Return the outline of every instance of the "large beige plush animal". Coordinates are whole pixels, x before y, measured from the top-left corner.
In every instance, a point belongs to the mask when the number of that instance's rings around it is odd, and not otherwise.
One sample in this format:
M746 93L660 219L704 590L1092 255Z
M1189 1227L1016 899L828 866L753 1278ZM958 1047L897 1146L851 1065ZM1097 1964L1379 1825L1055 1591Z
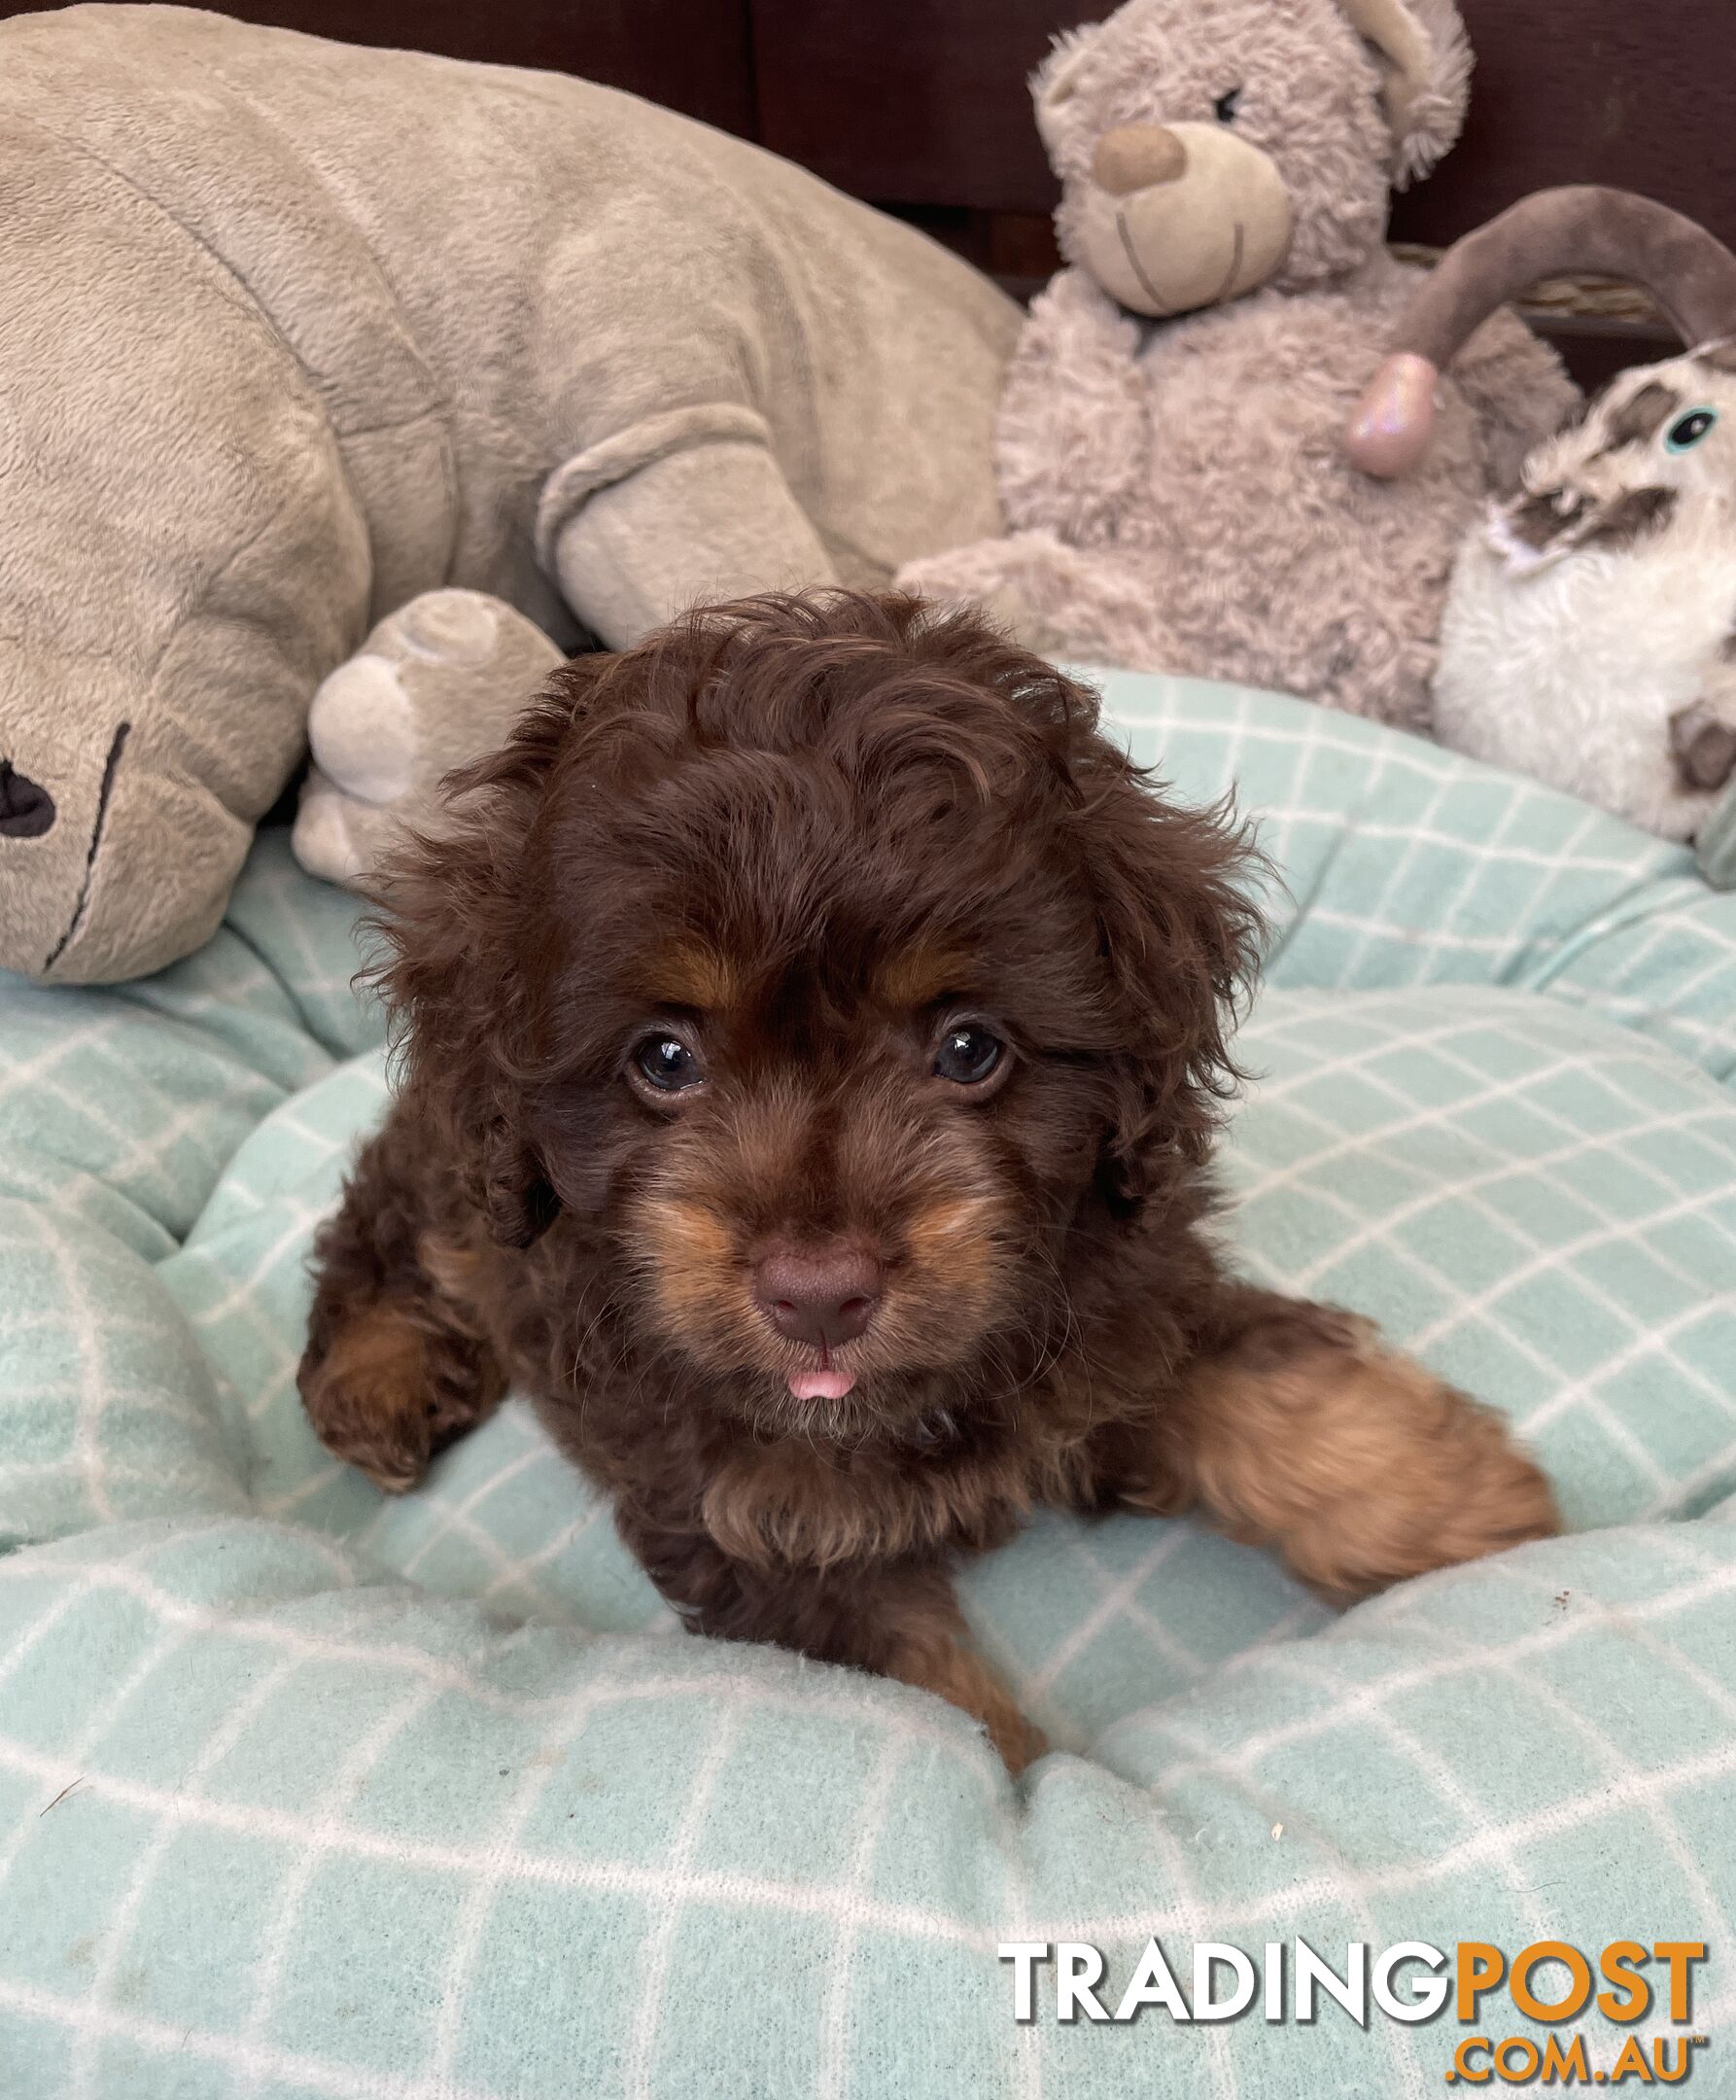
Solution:
M627 96L567 78L341 46L176 8L76 7L0 23L0 965L52 981L109 980L148 971L192 949L214 929L254 828L301 758L314 691L385 620L368 664L327 693L324 766L300 840L310 860L342 874L383 808L418 807L440 757L498 743L502 724L442 718L437 706L513 705L507 685L453 675L496 653L526 670L548 656L519 615L568 647L587 634L620 647L686 602L794 582L885 582L901 562L998 528L991 427L1018 312L990 284L924 239L755 148ZM407 623L391 617L425 591L455 588Z
M1000 488L1010 533L908 567L901 580L942 595L988 599L1029 640L1089 658L1279 686L1365 716L1425 727L1439 621L1454 553L1469 522L1577 399L1555 357L1505 312L1483 327L1452 368L1426 465L1405 482L1378 484L1353 470L1340 443L1343 424L1418 280L1384 245L1390 191L1425 171L1455 139L1466 104L1469 55L1451 0L1130 0L1103 23L1066 36L1033 81L1037 120L1063 192L1056 222L1066 266L1034 303L1009 376L997 433Z

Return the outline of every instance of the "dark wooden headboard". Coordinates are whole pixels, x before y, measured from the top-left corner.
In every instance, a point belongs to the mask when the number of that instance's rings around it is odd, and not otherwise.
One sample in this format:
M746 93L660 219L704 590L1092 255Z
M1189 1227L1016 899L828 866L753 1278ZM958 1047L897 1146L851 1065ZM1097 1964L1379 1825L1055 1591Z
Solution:
M360 43L407 45L468 57L562 69L618 85L759 141L859 195L916 220L1021 291L1056 266L1048 221L1055 191L1031 121L1024 80L1058 29L1109 13L1111 0L515 0L495 7L463 0L241 0L227 12ZM1566 181L1611 182L1641 190L1700 219L1736 246L1736 6L1727 0L1460 0L1477 57L1470 122L1458 149L1395 211L1394 239L1440 247L1531 190ZM1646 353L1658 332L1596 323L1574 356L1584 376Z
M1462 142L1434 177L1400 205L1394 232L1406 240L1443 243L1530 191L1565 181L1614 182L1645 191L1736 237L1736 11L1720 0L1460 0L1477 60L1471 119ZM1034 132L1023 83L1059 28L1111 12L1107 5L1056 6L1053 0L752 0L753 70L761 139L845 187L871 198L1010 213L1047 213L1055 191Z

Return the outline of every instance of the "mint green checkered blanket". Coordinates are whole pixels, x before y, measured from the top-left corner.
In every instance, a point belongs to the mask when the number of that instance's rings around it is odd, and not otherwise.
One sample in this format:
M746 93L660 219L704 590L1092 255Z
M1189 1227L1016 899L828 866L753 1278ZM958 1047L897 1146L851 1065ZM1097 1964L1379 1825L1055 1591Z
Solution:
M1342 1968L1346 1942L1702 1941L1695 2092L1736 2092L1736 896L1708 892L1683 854L1525 784L1303 705L1226 688L1111 676L1113 714L1186 796L1238 787L1290 888L1243 1051L1260 1075L1232 1134L1233 1233L1252 1274L1372 1312L1400 1342L1510 1413L1555 1475L1574 1536L1410 1585L1336 1619L1263 1556L1178 1522L1046 1520L964 1579L974 1626L1059 1748L1014 1788L963 1718L914 1691L765 1652L671 1637L671 1622L593 1499L516 1403L440 1460L424 1491L388 1505L315 1445L294 1393L309 1236L384 1096L378 1020L351 999L352 909L263 837L213 944L158 978L101 993L0 986L0 2094L6 2099L502 2100L1221 2096L1419 2095L1439 2089L1467 2026L1322 2012L1313 2023L1056 2020L1053 1966L1037 1970L1037 2018L1017 2025L1002 1941L1094 1942L1117 1990L1153 1933L1184 1977L1193 1942L1306 1941ZM1590 2064L1612 2069L1627 2029L1585 2020ZM1506 2006L1481 2030L1544 2036ZM1632 2033L1675 2036L1661 2002Z

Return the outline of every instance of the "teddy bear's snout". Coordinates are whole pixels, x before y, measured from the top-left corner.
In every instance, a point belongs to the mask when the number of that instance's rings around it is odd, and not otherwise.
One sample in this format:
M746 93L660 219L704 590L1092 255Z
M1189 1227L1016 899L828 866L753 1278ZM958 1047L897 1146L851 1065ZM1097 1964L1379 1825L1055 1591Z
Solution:
M1094 182L1112 195L1121 196L1179 180L1189 168L1186 146L1174 130L1157 124L1131 123L1115 127L1102 135L1094 150L1092 171Z
M45 834L53 824L56 813L53 799L48 791L26 776L15 770L9 761L0 758L0 838L33 838Z
M1070 262L1084 265L1110 296L1131 312L1166 318L1240 297L1270 279L1289 248L1294 213L1284 175L1268 152L1226 123L1179 120L1173 123L1132 122L1107 129L1094 142L1088 177L1066 185L1061 227L1063 250Z

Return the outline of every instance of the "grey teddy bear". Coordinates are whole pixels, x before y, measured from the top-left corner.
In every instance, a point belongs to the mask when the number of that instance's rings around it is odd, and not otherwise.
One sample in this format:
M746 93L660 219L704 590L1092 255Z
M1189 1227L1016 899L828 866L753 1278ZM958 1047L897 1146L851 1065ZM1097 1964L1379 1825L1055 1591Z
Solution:
M1480 329L1444 381L1427 467L1402 483L1373 481L1351 466L1342 443L1345 421L1421 278L1384 245L1390 192L1426 170L1454 141L1466 107L1470 55L1451 0L1131 0L1102 23L1065 36L1032 81L1038 123L1064 191L1056 223L1067 265L1033 303L1003 392L996 445L1006 534L911 562L898 580L937 596L987 601L1029 643L1080 658L1273 686L1410 728L1427 728L1438 628L1456 548L1491 493L1512 485L1525 453L1570 415L1579 397L1554 355L1506 310Z

